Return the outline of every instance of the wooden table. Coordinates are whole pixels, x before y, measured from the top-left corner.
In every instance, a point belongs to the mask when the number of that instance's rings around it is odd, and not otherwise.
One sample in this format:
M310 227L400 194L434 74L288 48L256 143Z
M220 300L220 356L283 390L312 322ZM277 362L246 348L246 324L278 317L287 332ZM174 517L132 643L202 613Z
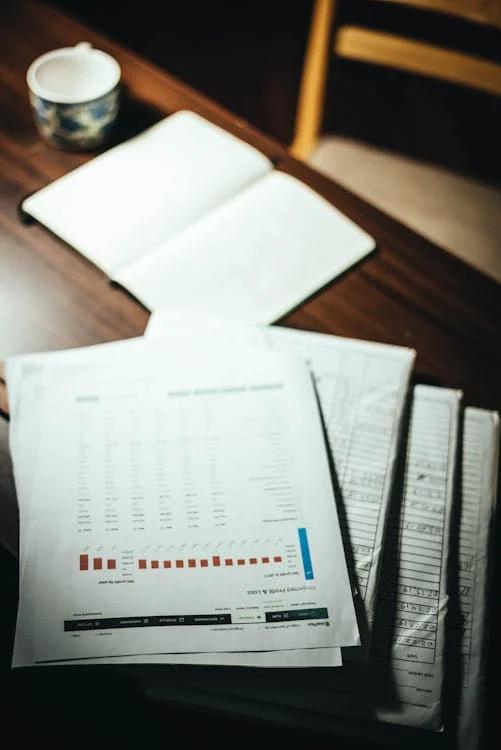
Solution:
M374 236L378 247L376 253L312 298L281 322L292 326L413 347L417 350L416 380L462 389L466 404L501 409L501 365L499 353L499 325L501 318L501 296L495 283L290 156L285 148L211 101L144 60L41 3L3 1L0 10L0 359L16 353L47 350L97 343L142 334L149 313L122 290L111 286L103 274L39 225L23 225L16 212L22 198L89 159L93 154L70 154L53 149L40 140L33 125L26 92L25 72L32 59L50 49L86 40L116 56L122 68L126 95L116 139L121 140L182 107L194 110L262 150L279 168L303 180ZM0 539L15 551L17 527L14 496L8 465L6 422L0 419Z

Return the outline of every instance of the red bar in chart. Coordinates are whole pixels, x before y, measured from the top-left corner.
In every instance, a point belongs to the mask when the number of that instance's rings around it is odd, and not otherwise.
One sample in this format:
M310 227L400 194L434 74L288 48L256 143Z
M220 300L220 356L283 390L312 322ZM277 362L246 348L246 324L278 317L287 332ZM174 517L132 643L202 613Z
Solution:
M80 557L79 563L79 567L81 571L87 571L89 568L89 556L86 554L81 554Z
M107 569L111 570L115 570L117 566L116 564L116 560L114 559L108 559L107 562Z
M103 566L102 563L102 558L98 557L100 558L93 558L93 569L96 570L101 570Z
M283 556L279 555L243 558L228 558L218 555L214 555L210 558L192 558L171 560L143 559L138 559L138 568L144 570L148 568L156 570L160 568L167 569L190 569L214 567L242 567L248 565L256 565L263 564L268 565L272 563L278 564L283 562ZM89 565L89 555L80 555L80 570L87 570ZM103 558L93 558L93 568L100 571L103 567ZM117 561L114 559L106 559L106 567L113 570L117 568Z

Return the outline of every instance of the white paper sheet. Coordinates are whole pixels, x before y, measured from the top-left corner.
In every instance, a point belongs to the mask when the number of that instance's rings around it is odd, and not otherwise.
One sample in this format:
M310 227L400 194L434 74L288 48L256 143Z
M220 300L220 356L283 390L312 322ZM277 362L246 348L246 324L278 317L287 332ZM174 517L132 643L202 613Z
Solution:
M294 455L294 469L293 476L288 474L286 482L290 484L290 489L288 486L282 489L285 494L279 499L275 497L270 506L269 504L270 500L276 488L273 484L273 480L269 478L271 483L269 488L265 481L266 477L255 476L257 484L254 485L252 495L253 499L252 510L259 515L260 511L262 516L260 522L265 523L270 514L269 522L274 519L275 523L272 527L275 533L277 529L285 523L286 525L292 523L292 516L296 517L298 512L297 504L300 496L309 496L313 489L313 494L317 494L311 484L321 482L315 486L318 491L322 482L322 471L319 467L318 461L322 459L316 451L307 451L308 456L301 458L299 457L301 441L293 438L292 443L288 443L286 453L280 455L280 464L283 458L288 458L288 451L290 451L295 440L296 447L292 452ZM348 597L349 601L347 607L338 599L337 604L334 605L336 612L335 621L333 621L329 630L322 628L323 629L312 628L306 621L300 620L291 625L291 615L284 616L280 615L273 616L281 620L277 623L269 624L264 628L265 634L264 642L257 639L258 648L263 649L262 642L269 643L268 648L276 648L279 641L279 648L289 648L309 646L331 646L338 645L334 639L339 638L343 641L347 638L348 640L356 642L356 638L353 611L351 603L351 597L348 590ZM314 435L310 429L312 425L311 421L312 417L311 402L308 407L305 401L304 394L300 392L299 383L300 377L296 383L293 383L292 375L290 381L284 383L282 387L276 389L272 389L273 392L265 393L266 388L261 392L261 385L266 384L261 381L248 383L250 390L246 391L247 396L251 395L253 400L252 408L249 413L243 414L247 419L251 419L252 426L258 429L258 433L254 434L254 440L258 440L254 445L255 448L262 444L261 433L259 430L270 428L270 438L273 449L274 441L278 441L277 446L275 446L279 452L284 448L282 444L283 435L275 423L271 425L276 416L274 411L275 407L278 409L277 418L282 425L284 424L283 417L283 413L278 413L283 406L281 392L283 387L285 392L289 393L288 388L292 390L291 396L295 396L288 403L287 413L295 413L298 420L298 424L302 424L306 428L304 434ZM92 637L92 633L86 632L78 631L79 639L68 640L65 650L60 651L60 634L55 632L53 627L54 617L61 619L62 615L68 618L69 614L64 615L63 610L58 611L59 601L58 597L61 590L62 583L64 584L65 576L62 576L62 580L58 580L58 584L53 586L49 585L49 590L43 592L43 596L40 597L40 606L44 608L45 616L37 616L36 627L35 647L38 653L38 659L68 658L82 656L94 656L98 654L92 652L96 647L97 639ZM51 463L51 457L58 454L62 449L71 444L71 440L74 434L70 429L65 435L65 430L69 424L74 423L74 420L62 419L57 422L52 415L55 413L53 408L57 402L60 408L59 398L61 397L60 389L55 386L50 386L47 390L46 394L48 414L51 414L51 430L54 435L54 444L51 445L50 439L44 440L39 458L39 466L42 467L40 475L37 480L37 488L43 489L45 485L44 479L47 479L53 476L54 467ZM40 520L42 525L38 527L38 532L41 536L41 539L47 539L52 533L52 541L61 539L61 535L57 534L57 523L63 524L60 529L68 529L72 525L67 523L71 517L71 504L68 504L67 497L70 485L65 486L64 479L64 466L63 466L59 484L57 488L53 488L49 481L48 485L51 493L51 505L56 504L57 493L61 492L61 501L64 496L65 502L61 502L58 508L56 523L48 523L47 508L42 503L40 507L46 512L40 512ZM292 604L289 597L305 597L305 587L307 587L308 595L311 599L309 607L314 609L313 604L317 597L312 592L311 586L317 587L319 594L322 587L322 569L324 565L324 561L327 561L331 552L327 552L331 545L326 540L324 545L317 536L313 527L309 526L303 528L308 528L308 537L310 537L310 533L309 529L312 528L311 534L310 547L317 550L318 558L319 572L315 574L315 584L303 583L299 591L289 592L279 590L275 592L281 601L281 606ZM138 414L139 424L138 426L131 417L126 419L118 416L123 406L117 396L116 389L116 382L112 381L109 385L110 390L107 394L105 385L102 385L103 391L101 397L105 397L110 399L110 408L118 421L122 421L121 429L123 429L125 423L130 424L134 423L134 427L140 430L141 421L142 417L140 415L145 413L149 406L148 399L148 394L151 390L151 384L144 390L137 386L139 390L136 396L140 398L141 408L137 405L136 410ZM220 419L223 419L222 425L226 424L220 412L221 403L220 398L225 398L230 396L224 396L207 393L200 394L193 392L189 398L182 392L186 385L186 374L183 370L183 388L180 389L173 386L172 397L179 398L183 405L183 410L190 401L188 412L186 416L190 416L195 419L201 419L201 414L197 409L195 402L200 403L199 398L212 403L214 399L218 402L218 409L214 411L213 415L210 419L215 419L217 424ZM281 537L284 548L280 554L276 552L272 553L271 549L262 551L257 557L260 557L262 563L270 564L276 564L278 567L286 561L286 554L292 555L292 548L295 543L297 549L300 549L303 561L307 561L307 557L302 554L304 549L301 534L296 528L294 533L298 535L299 539L293 542L291 533L291 538L286 540L285 536ZM241 641L248 644L247 647L252 643L252 648L256 647L256 640L255 636L250 637L246 631L249 629L244 622L238 624L238 628L223 628L225 632L224 637L224 648L234 648L233 641L239 647ZM142 575L134 568L141 565L139 554L144 554L145 556L147 570L142 571L149 581L153 581L153 577L158 575L159 571L156 560L152 555L157 553L160 565L160 553L151 551L147 554L146 552L139 552L136 550L133 567L135 580L138 580L138 575ZM234 459L239 461L239 467L242 473L239 476L239 482L245 475L246 461L256 460L256 454L259 459L264 458L250 449L249 453L241 450L242 446L240 443L240 454L238 450L238 444L243 435L237 434L231 436L235 438L235 444L228 440L227 446L236 449ZM107 639L105 648L107 653L118 654L131 652L126 644L128 642L128 628L118 630L113 639ZM51 557L42 555L38 560L39 582L38 590L40 591L40 582L44 582L56 580L50 576L57 576L58 570L54 566L54 555ZM240 573L246 572L253 578L251 574L256 572L258 568L251 567L255 559L249 546L248 554L241 558L236 554L230 558L224 557L224 559L233 559L233 568L232 573ZM188 568L196 568L196 570L191 571L191 575L198 574L216 573L220 574L220 570L214 571L209 564L209 570L203 571L199 568L204 565L199 559L200 555L195 555L195 551L190 552L187 548L183 558L185 569L182 573L183 576ZM92 590L92 596L95 596L95 602L94 606L97 607L99 598L101 609L111 607L105 611L113 612L113 608L109 600L111 591L117 593L119 605L121 603L120 592L123 588L118 589L114 587L105 589L107 593L104 600L96 592L97 590L90 583L89 575L85 580L89 585L89 591ZM115 522L114 513L101 515L102 508L98 513L100 527L102 526L100 533L111 533ZM131 533L142 533L143 515L144 511L140 509L136 512L132 512L129 519ZM117 553L113 559L113 573L106 572L106 576L100 572L97 572L97 576L103 575L103 579L110 580L119 572L127 567L123 556L119 558ZM69 556L64 567L66 577L67 575L70 581L80 577L78 584L78 589L80 593L83 585L80 581L90 571L86 570L72 572L69 558ZM140 652L157 651L162 651L162 648L155 648L154 641L156 645L155 637L162 628L158 627L152 629L154 633L150 632L148 635L148 647L145 649L140 649ZM195 640L203 640L206 646L196 647L202 650L217 650L221 648L221 644L212 649L208 648L209 642L213 638L204 640L203 628L196 628L196 633L190 633ZM71 411L71 406L79 390L71 390L74 382L79 384L83 381L78 380L72 381L69 387L67 407L63 412L67 418ZM78 402L77 411L82 412L84 421L87 419L87 413L93 411L92 405L92 401L88 402L84 400ZM226 471L224 475L228 484L227 490L233 498L237 495L231 482L235 483L235 477L230 472ZM62 555L71 554L75 554L75 546L66 541L60 543ZM186 630L186 626L182 625L174 629L170 628L169 641L176 641L177 633L181 633ZM264 422L259 422L259 415L258 404L261 403L261 398L267 402L263 415ZM200 544L204 543L203 535L202 531L191 532L197 538L187 542ZM90 559L97 557L98 553L93 548L88 551L80 552L80 554L88 555L87 563L90 567ZM251 368L247 362L244 367L249 379L252 378L252 372L256 365L256 359L255 356ZM202 382L206 384L203 388L214 388L214 380L207 386L207 380L198 375L197 385L202 387ZM158 506L155 511L150 508L150 513L154 513L155 521L163 522L161 517L163 512ZM260 599L264 597L267 601L271 598L268 588L265 594L252 594L256 597L255 601L259 604ZM323 500L319 497L319 503L315 512L325 503L326 508L329 502L332 504L332 494L328 501L326 495ZM95 436L101 435L103 431L103 425L96 423L93 427L96 431L91 434ZM129 377L122 380L118 380L126 390L133 384ZM224 544L230 544L231 540L226 538L221 530L221 535L223 546L221 553L221 560L223 559L224 549ZM262 498L267 498L267 504L263 505L256 502L257 498L262 489L263 494ZM190 511L186 510L185 517L181 514L183 516L185 525L189 522L191 513L196 513L196 510ZM165 382L172 384L172 368L169 368L169 373L165 375ZM94 468L102 452L97 449L92 463ZM85 511L80 519L83 526L82 528L86 528L87 516ZM146 460L146 464L151 461L153 449L149 451L145 451L144 455L150 457ZM134 638L130 639L136 645L140 635L135 628ZM278 580L283 576L277 571L273 572L271 578ZM143 594L139 593L137 605L144 603L144 599ZM309 376L303 370L303 386L305 386ZM237 399L234 404L237 404L239 398L236 392L231 391L231 397ZM300 572L299 562L295 572L289 571L293 577ZM310 580L307 568L304 569L305 582ZM331 591L324 591L321 596L333 597ZM180 552L172 552L172 559L178 559ZM170 522L167 517L165 521L166 527L163 531L168 531ZM199 597L203 594L209 596L210 592L209 590L197 593ZM118 404L116 415L113 409L113 400ZM170 479L177 482L184 481L178 476ZM184 649L177 645L177 651L186 650L186 642L184 642ZM318 421L318 437L322 439L320 428L320 424ZM331 613L334 601L331 597L329 606ZM219 639L219 630L214 628L215 637ZM311 383L309 383L310 395L314 399ZM227 384L230 389L233 387L234 383L230 380ZM51 404L51 390L54 390L54 400ZM251 505L250 502L245 506L248 514ZM164 560L167 553L166 549L163 549L162 554ZM152 472L146 472L146 475L142 475L143 481L145 481L144 476L150 476ZM325 464L324 469L328 472L328 466L324 455ZM245 512L238 523L244 523ZM241 616L235 613L233 623ZM104 552L101 555L103 562L99 564L105 566L104 559ZM88 388L88 373L85 382L85 388ZM278 642L276 636L277 630L280 632L280 636ZM141 528L134 526L136 516L137 522ZM342 586L342 572L338 583ZM51 602L50 597L51 591L54 596L53 602ZM73 518L74 523L77 523L76 529L78 527L78 519ZM231 587L230 587L224 596L228 597ZM193 555L194 563L192 567L192 564L190 554ZM147 443L151 436L147 435L145 438ZM336 564L336 569L340 570L338 560ZM308 461L313 461L315 465L311 464L307 466ZM183 585L188 585L186 581L192 580L186 578ZM71 592L72 587L68 584L68 592ZM236 416L232 408L231 413L232 417ZM225 514L224 508L217 511ZM204 377L208 378L208 373L204 371ZM152 416L156 413L152 405ZM243 509L239 507L239 514L243 513ZM96 383L95 390L99 388L99 383ZM292 493L287 500L289 489ZM198 472L194 472L192 476L198 476ZM177 591L173 591L172 596L175 597ZM236 567L242 565L241 569L235 570ZM240 378L239 383L242 378L242 371L240 371ZM342 553L341 543L338 550ZM81 397L85 399L85 394L81 393ZM266 544L273 546L270 540ZM80 609L86 609L81 603ZM72 619L78 619L76 613ZM171 425L170 418L166 424ZM204 466L208 472L210 467ZM232 529L234 537L236 529ZM174 571L177 575L182 571ZM96 632L100 632L103 629L99 628ZM65 513L70 513L67 519ZM248 518L245 527L248 528ZM309 509L309 513L313 512L313 509ZM290 564L292 566L291 560L287 558ZM154 565L155 570L149 568ZM125 616L122 611L120 617ZM99 640L99 644L103 643L103 640ZM303 481L308 477L306 484ZM190 409L196 409L193 413ZM204 419L208 416L204 413ZM44 431L44 437L48 434ZM333 507L329 505L331 512ZM226 555L229 555L229 551L226 551ZM111 592L111 596L115 596L115 594ZM135 481L132 476L131 482ZM262 545L264 542L261 535ZM289 573L285 572L286 578ZM161 641L160 635L157 640ZM68 477L72 476L70 471ZM260 488L256 494L257 487ZM322 492L326 491L324 486ZM280 467L279 473L283 470ZM110 647L110 640L113 641ZM140 374L144 377L144 372ZM268 372L268 382L270 375ZM295 392L293 388L298 388ZM323 477L325 481L325 471ZM106 552L110 556L111 552ZM164 569L161 574L165 574ZM97 571L92 571L94 575ZM143 613L148 617L148 613ZM164 511L168 514L169 510ZM137 645L133 646L136 650ZM334 529L334 538L336 533ZM320 616L315 619L321 619ZM194 462L197 458L195 455ZM301 464L302 461L307 463ZM351 615L350 612L350 604L351 606ZM198 371L196 367L194 371ZM286 546L290 543L290 547ZM200 565L196 564L200 561ZM172 630L176 630L173 634ZM176 648L172 648L173 652ZM308 422L310 426L308 429ZM52 575L45 575L49 573Z
M441 703L445 652L445 623L449 593L449 551L455 487L455 476L458 441L460 393L452 390L418 385L414 391L401 504L392 513L383 562L382 575L372 648L373 688L371 704L375 707L377 717L382 720L437 731L442 730L443 722Z
M278 319L374 249L374 240L316 193L294 178L279 172L271 172L172 239L112 276L151 310L166 309L258 323L270 323Z
M459 750L478 750L482 739L484 696L487 663L487 607L490 575L489 564L493 551L492 540L496 499L499 446L499 417L497 413L468 407L465 412L463 440L462 495L459 524L459 546L458 550L459 572L457 583L459 597L452 602L459 607L460 624L455 629L456 638L453 642L451 659L456 660L459 652L460 663L454 671L451 683L452 691L459 685L459 710L452 700L450 721Z
M24 201L23 209L88 258L110 276L136 258L149 252L206 213L272 169L272 163L259 151L192 112L182 111L169 117L132 139L108 151L39 191Z
M102 363L115 364L121 362L124 367L130 366L131 359L144 358L152 354L155 359L158 355L157 351L149 352L142 338L64 351L11 358L8 363L8 377L11 414L10 437L20 512L20 600L13 658L13 666L25 666L33 663L33 643L34 617L33 596L25 584L25 577L31 582L36 569L35 546L30 519L30 493L32 478L32 469L35 459L45 378L44 365L78 365ZM269 667L334 667L342 665L341 651L337 648L321 648L268 652L201 654L163 654L119 657L108 657L107 663L145 663L149 662L171 664L222 664L230 666ZM100 659L92 660L86 659L82 663L102 663ZM30 566L32 570L23 576L25 566ZM22 408L26 419L19 413Z
M362 641L367 645L374 615L385 530L402 426L409 379L414 360L414 352L408 349L273 326L269 327L243 326L217 320L159 313L152 315L145 334L147 338L169 342L184 340L192 345L220 344L231 348L244 343L266 345L274 350L295 353L307 362L313 373L330 446L339 492L339 510L348 563L361 598Z

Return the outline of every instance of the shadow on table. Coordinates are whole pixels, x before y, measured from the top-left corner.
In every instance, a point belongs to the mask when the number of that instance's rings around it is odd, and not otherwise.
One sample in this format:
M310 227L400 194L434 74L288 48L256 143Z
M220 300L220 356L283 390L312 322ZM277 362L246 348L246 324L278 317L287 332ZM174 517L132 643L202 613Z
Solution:
M107 144L107 148L117 145L137 135L166 117L165 113L147 103L132 96L130 92L125 89L122 94L120 109L112 135L111 142Z

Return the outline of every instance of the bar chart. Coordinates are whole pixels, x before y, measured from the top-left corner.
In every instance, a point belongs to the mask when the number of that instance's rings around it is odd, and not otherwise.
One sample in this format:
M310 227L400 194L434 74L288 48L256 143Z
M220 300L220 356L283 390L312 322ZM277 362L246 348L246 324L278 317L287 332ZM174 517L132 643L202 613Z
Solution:
M277 554L272 556L268 555L257 557L229 557L218 555L213 555L201 558L173 559L156 559L140 558L136 561L138 570L159 569L192 569L196 568L200 569L217 568L223 567L227 568L262 565L260 566L278 565L283 563L284 559L282 555Z
M99 544L84 547L77 556L76 571L87 575L95 573L102 576L125 578L141 576L146 572L217 571L246 571L268 576L302 575L306 581L314 579L312 557L306 528L298 528L295 537L285 539L280 536L253 537L245 539L232 537L209 541L205 539L184 539L170 542L162 541L158 543L148 544L141 548L110 546Z

